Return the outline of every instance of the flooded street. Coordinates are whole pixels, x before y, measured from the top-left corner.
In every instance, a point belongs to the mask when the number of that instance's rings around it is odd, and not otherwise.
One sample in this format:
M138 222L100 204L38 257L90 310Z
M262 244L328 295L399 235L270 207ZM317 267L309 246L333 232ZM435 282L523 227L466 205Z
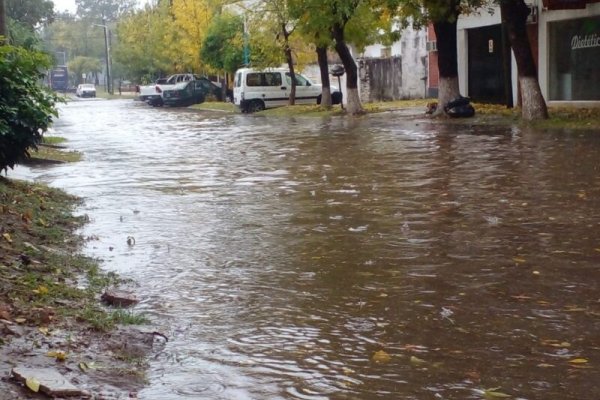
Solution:
M136 281L141 302L134 311L144 313L170 338L164 350L149 362L148 386L138 393L140 399L272 400L277 399L494 399L505 393L516 399L600 400L600 133L546 132L507 127L444 126L387 113L357 118L266 118L261 116L153 108L128 100L91 100L64 104L52 134L68 138L67 147L84 153L82 162L51 167L19 168L8 177L36 179L85 198L81 211L91 218L82 234L91 237L85 254L102 259L104 268ZM136 238L134 247L127 244L128 236Z

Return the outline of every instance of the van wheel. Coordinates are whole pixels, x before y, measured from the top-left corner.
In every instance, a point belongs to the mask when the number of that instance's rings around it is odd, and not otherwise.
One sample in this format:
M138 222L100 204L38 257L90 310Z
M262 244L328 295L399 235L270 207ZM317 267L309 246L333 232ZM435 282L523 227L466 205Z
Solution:
M259 100L253 100L248 104L247 111L251 113L261 111L265 109L265 105L263 101Z

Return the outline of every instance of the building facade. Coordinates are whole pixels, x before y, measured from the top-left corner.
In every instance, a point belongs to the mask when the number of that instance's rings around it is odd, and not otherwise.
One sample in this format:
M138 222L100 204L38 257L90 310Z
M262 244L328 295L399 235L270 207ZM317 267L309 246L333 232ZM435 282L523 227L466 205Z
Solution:
M528 22L528 32L533 54L538 70L539 83L544 97L549 104L565 104L600 105L600 0L532 0L528 4L530 15ZM476 101L498 103L511 105L518 102L518 85L516 64L508 46L501 23L500 10L495 8L460 17L458 23L458 38L459 81L461 93L471 97Z

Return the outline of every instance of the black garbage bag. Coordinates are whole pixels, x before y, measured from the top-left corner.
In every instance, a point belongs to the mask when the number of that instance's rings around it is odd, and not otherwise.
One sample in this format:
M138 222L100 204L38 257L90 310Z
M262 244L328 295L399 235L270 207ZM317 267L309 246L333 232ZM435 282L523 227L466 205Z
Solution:
M475 113L474 109L470 103L470 99L468 97L458 96L458 97L447 103L444 109L446 113L450 116L454 118L464 118L473 117Z
M452 117L455 118L466 118L473 117L475 113L475 111L472 105L470 104L465 104L467 105L456 106L451 108L447 110L447 114Z

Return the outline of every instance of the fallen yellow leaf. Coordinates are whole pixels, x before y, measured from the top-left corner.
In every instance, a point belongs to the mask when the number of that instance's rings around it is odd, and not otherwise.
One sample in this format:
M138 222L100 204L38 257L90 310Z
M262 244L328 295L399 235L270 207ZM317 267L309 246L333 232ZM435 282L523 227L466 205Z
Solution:
M57 350L59 351L51 351L47 353L47 356L56 358L57 361L65 361L67 357L66 353L63 351Z
M27 378L25 383L28 388L34 392L39 392L39 390L40 384L38 380L32 377L28 378Z
M514 257L513 260L514 262L519 264L520 263L525 263L526 261L526 260L520 257Z
M38 330L45 335L49 335L49 328L45 327L39 327Z
M46 287L42 285L40 285L37 289L31 290L35 293L40 295L44 295L49 293L49 289Z
M2 235L5 240L10 243L12 243L12 239L10 234L8 233L3 233Z

